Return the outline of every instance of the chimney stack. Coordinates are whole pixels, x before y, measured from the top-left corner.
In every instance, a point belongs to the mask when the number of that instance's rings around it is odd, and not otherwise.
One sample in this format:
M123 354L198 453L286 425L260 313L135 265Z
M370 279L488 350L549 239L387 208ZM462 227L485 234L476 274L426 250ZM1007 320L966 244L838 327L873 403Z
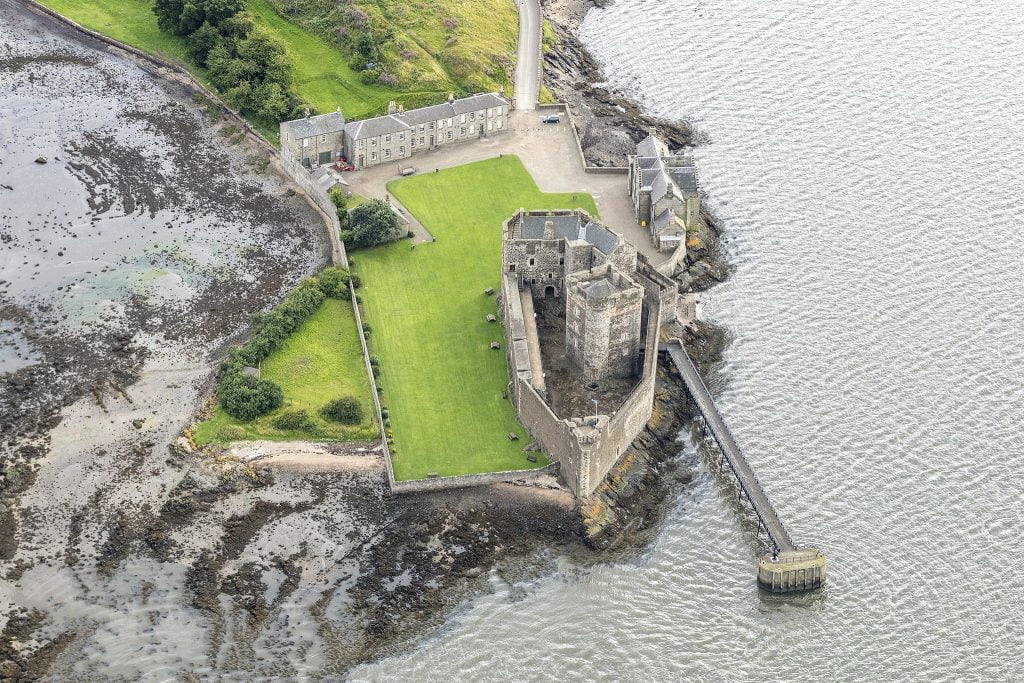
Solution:
M449 103L453 102L455 98L453 93L448 93L448 101Z
M399 104L398 107L398 113L404 113L404 106L403 104Z
M304 110L304 116L306 119L310 118L311 112L310 110L307 106Z
M395 114L398 110L396 101L393 100L388 103L387 114Z
M554 229L554 225L553 221L549 220L544 223L543 239L549 240L555 238Z

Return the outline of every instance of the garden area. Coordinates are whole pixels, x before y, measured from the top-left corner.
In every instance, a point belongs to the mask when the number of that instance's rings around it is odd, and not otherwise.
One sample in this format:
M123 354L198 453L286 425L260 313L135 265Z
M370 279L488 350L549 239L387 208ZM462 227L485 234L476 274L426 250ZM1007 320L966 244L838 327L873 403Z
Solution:
M208 418L194 426L193 436L198 444L251 440L369 441L379 439L369 384L351 302L342 296L346 290L336 289L331 296L303 293L317 287L317 279L313 278L302 285L276 311L255 318L253 340L232 352L221 370L218 397ZM313 312L300 320L296 314L298 307L293 305L297 299ZM282 320L295 326L294 332L280 326ZM245 371L246 367L257 367L258 377ZM280 339L268 346L266 338Z
M436 237L436 242L412 246L404 241L355 252L352 267L361 276L364 319L371 325L370 347L380 361L378 380L394 436L393 463L396 479L422 478L433 472L441 476L533 468L547 463L542 454L537 454L538 462L528 461L525 449L530 440L516 416L512 403L502 396L508 382L502 323L485 321L488 314L497 315L496 295L484 295L486 288L500 289L501 223L518 209L583 209L597 214L593 199L587 194L542 194L517 156L507 156L390 182L387 189ZM502 350L491 350L492 341L501 342ZM508 433L518 434L519 441L509 441Z

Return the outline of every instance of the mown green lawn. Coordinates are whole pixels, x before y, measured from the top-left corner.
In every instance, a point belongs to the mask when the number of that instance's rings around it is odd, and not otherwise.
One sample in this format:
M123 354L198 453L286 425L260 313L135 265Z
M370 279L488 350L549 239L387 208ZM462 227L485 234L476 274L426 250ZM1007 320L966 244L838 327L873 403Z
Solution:
M249 0L247 9L256 18L257 23L285 44L295 65L295 90L322 112L332 111L340 106L348 119L383 113L389 100L401 96L393 89L379 85L364 85L342 54L323 39L280 17L266 0ZM80 24L167 60L184 66L197 75L200 80L209 85L203 70L188 62L185 56L185 40L162 32L157 27L150 0L40 0L43 4ZM272 142L277 143L277 127L255 120L254 123Z
M547 194L540 192L518 157L506 156L388 183L388 189L437 238L437 242L411 248L407 240L355 253L353 269L361 276L364 319L372 325L371 352L380 357L382 397L389 411L395 441L394 466L397 479L421 478L432 472L448 475L531 468L544 464L527 462L524 449L529 440L510 401L501 398L508 381L504 350L490 350L490 341L505 343L500 323L485 322L487 313L497 314L496 297L483 295L486 288L500 289L501 223L518 208L549 209L583 208L596 213L593 199L587 194ZM521 439L512 443L506 436L512 431Z
M194 437L198 443L226 443L230 441L263 439L271 440L358 441L379 439L379 432L375 425L373 404L352 308L350 302L336 299L327 299L318 311L307 320L285 344L261 364L261 376L279 383L284 395L284 405L280 410L247 423L231 418L217 406L212 417L196 426ZM363 404L364 423L351 426L325 421L317 413L326 402L344 395L353 395ZM316 427L313 431L281 431L271 426L271 420L283 410L304 409L313 417Z

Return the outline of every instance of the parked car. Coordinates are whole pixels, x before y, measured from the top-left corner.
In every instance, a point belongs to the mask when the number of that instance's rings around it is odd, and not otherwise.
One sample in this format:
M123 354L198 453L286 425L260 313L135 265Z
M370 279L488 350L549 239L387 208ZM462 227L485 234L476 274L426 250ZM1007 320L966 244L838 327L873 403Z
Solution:
M400 175L405 176L410 176L416 173L416 169L410 166L408 167L400 168L399 171Z
M542 117L542 123L549 124L555 124L560 123L561 117L558 113Z

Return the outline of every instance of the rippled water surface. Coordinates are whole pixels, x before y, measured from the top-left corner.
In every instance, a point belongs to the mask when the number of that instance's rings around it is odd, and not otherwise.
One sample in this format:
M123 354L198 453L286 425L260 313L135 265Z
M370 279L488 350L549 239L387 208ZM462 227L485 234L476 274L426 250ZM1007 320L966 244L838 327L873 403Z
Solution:
M822 547L830 559L830 584L818 595L782 599L761 595L754 585L752 538L737 520L731 499L701 465L697 483L681 493L655 545L641 558L588 568L569 566L520 595L501 592L476 601L413 653L359 669L356 677L619 679L936 679L1010 680L1024 672L1022 509L1024 389L1024 235L1024 15L1016 1L910 3L878 0L821 3L708 0L701 2L621 0L588 16L581 37L605 64L611 84L638 98L655 114L692 119L712 140L696 153L703 189L726 226L737 273L708 297L707 315L729 327L736 339L727 353L720 406L797 541Z

